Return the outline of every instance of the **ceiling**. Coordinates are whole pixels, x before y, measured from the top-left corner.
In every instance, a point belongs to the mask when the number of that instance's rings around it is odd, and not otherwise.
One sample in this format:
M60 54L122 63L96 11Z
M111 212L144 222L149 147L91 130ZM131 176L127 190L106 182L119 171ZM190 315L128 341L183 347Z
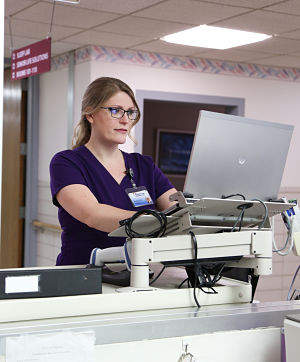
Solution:
M79 4L75 5L57 2L55 3L51 34L52 38L52 55L58 55L88 45L100 45L107 47L123 48L157 53L250 63L283 67L293 67L300 68L300 0L209 0L205 1L197 0L81 0ZM17 49L47 37L50 30L53 6L53 0L5 0L5 57L9 58L11 48ZM159 40L163 36L178 31L184 30L201 24L205 24L264 33L274 35L269 39L258 43L222 50L176 45Z

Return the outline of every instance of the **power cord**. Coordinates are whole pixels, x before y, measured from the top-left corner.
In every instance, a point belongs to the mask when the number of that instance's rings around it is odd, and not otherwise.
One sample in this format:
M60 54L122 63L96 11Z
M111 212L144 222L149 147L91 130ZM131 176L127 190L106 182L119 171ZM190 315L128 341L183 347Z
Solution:
M151 285L157 281L163 272L166 268L166 266L163 266L159 273L158 274L149 284L150 285Z
M191 230L190 233L193 244L194 250L194 259L193 270L194 274L193 292L194 299L197 306L199 308L201 307L196 295L196 288L199 288L203 292L207 294L217 294L217 291L213 288L217 282L221 279L223 270L225 266L225 262L221 264L218 270L213 278L212 277L209 269L204 266L202 266L198 260L198 249L197 240L195 235ZM184 280L179 287L180 288L186 280ZM211 290L209 291L202 288L207 288Z
M248 204L240 205L241 212L240 213L237 218L237 219L232 228L230 231L232 232L235 231L236 228L239 222L239 230L237 231L241 231L242 224L244 216L245 210L253 206L254 205L250 203ZM255 198L249 201L257 201L261 203L263 205L264 209L264 217L262 221L258 227L258 229L262 229L265 224L268 217L268 209L265 203L265 202L260 199ZM225 199L230 198L235 196L239 196L244 200L246 200L246 198L243 194L237 193L236 194L226 195L228 196L222 195L222 199Z
M237 231L241 231L242 224L244 216L245 210L250 207L252 207L252 204L243 204L245 205L241 205L241 211L237 218L237 219L232 228L230 231L230 232L234 232L239 222L239 230ZM240 197L244 200L246 200L246 198L243 194L237 193L236 194L224 195L222 195L221 199L227 199L235 196L239 196Z
M226 195L222 195L221 198L224 199L230 198L235 196L239 196L244 200L246 200L246 198L243 194L237 193L236 194Z
M243 205L242 206L241 211L237 218L237 219L232 228L230 231L230 232L234 232L237 225L239 222L239 230L237 231L241 231L242 224L245 210L248 208L247 204Z
M127 219L123 220L120 221L120 225L125 227L125 231L129 238L145 238L147 237L154 238L163 236L166 230L167 222L167 218L165 214L159 211L150 209L144 209L146 210L141 210L137 212L131 217ZM159 228L152 231L148 233L139 233L132 228L133 223L137 218L141 216L142 215L151 215L157 219L158 220L160 224Z
M188 276L187 278L182 281L178 287L179 290L183 285L185 282L188 282L188 287L190 287L189 278Z

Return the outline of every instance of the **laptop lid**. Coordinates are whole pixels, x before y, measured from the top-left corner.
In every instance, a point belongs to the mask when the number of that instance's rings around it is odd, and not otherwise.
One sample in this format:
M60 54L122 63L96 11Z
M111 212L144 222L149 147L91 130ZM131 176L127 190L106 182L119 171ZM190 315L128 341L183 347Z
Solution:
M244 117L205 111L200 112L183 191L194 194L194 198L211 197L219 198L233 194L243 194L248 200L255 198L264 200L277 199L292 134L294 127L289 125L256 120Z

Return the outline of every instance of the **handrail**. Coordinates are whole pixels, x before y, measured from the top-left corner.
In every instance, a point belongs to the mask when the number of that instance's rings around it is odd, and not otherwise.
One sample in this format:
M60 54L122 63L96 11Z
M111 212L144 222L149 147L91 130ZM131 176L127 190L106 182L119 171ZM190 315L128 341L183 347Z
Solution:
M43 222L38 220L33 220L32 223L33 226L40 229L44 229L53 230L61 232L62 230L60 226Z

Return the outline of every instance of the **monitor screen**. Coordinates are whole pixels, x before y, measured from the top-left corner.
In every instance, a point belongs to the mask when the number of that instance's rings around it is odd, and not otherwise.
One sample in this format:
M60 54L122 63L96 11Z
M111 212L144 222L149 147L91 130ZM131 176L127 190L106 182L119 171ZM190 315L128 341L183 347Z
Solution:
M243 194L247 199L258 198L264 200L276 199L278 195L293 130L293 126L277 123L256 120L244 117L205 111L200 112L183 192L184 191L193 194L195 198L210 197L219 198L233 194Z
M189 131L185 131L162 129L157 129L156 152L156 163L161 170L166 174L181 175L186 174L193 142L194 137L194 133Z

